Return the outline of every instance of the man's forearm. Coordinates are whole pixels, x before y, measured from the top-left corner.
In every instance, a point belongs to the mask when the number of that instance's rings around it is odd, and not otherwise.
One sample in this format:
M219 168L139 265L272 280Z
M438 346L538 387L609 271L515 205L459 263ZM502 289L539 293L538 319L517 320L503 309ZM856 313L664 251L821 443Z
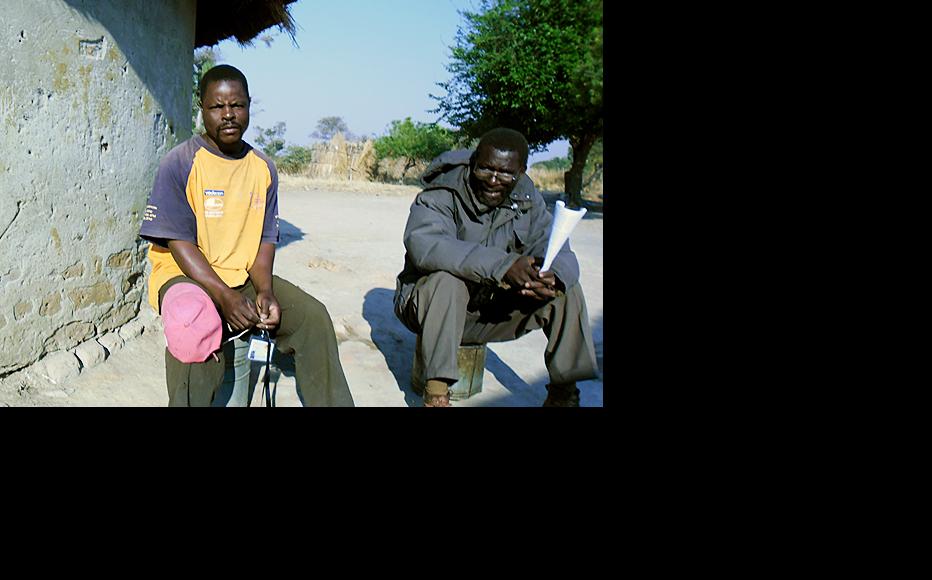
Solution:
M256 259L249 271L250 278L257 293L265 291L272 292L272 274L275 252L275 244L265 242L260 244Z
M176 240L169 240L168 246L175 261L185 275L201 284L218 304L221 302L221 297L229 288L216 273L196 245L188 241Z

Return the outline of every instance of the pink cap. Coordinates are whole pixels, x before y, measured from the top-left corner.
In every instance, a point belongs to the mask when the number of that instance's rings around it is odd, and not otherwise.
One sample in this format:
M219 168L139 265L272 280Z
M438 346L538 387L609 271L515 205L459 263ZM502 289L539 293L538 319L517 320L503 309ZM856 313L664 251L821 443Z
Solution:
M222 321L211 299L201 287L190 283L176 283L167 290L162 300L161 314L168 350L175 358L184 363L197 363L204 362L215 351L219 349L222 335Z

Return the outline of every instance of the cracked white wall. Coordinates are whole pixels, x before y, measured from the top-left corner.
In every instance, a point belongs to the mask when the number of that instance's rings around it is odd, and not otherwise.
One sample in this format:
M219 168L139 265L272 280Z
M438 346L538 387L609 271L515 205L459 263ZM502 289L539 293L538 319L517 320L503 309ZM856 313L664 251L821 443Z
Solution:
M145 244L138 239L140 220L159 160L172 146L189 137L195 14L195 0L146 1L142 0L0 0L0 375L31 364L47 353L69 349L134 319L145 296Z

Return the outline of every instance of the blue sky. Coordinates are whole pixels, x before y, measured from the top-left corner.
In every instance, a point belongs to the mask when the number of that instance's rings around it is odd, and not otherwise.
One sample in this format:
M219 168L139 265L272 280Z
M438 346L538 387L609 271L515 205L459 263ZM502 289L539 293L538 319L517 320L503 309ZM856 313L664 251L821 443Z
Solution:
M438 103L429 94L443 95L443 90L436 84L450 79L446 67L458 28L464 22L458 11L478 9L478 2L470 0L300 0L289 7L297 25L296 48L288 35L273 28L275 39L270 48L257 39L251 47L241 47L233 39L219 43L220 62L233 65L243 71L249 82L250 94L256 101L246 139L253 142L256 127L271 127L281 120L287 124L286 141L290 144L308 145L319 119L328 116L341 116L355 135L384 136L392 121L410 116L414 121L435 122L439 116L430 112ZM532 162L567 155L567 141L557 141L545 151L531 156Z

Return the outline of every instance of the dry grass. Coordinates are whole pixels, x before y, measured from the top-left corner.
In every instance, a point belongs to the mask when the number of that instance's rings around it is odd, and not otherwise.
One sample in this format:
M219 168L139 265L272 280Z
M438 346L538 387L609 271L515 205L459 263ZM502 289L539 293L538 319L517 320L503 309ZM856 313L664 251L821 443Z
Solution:
M322 179L303 176L296 176L279 173L279 189L285 191L291 190L308 191L339 191L365 193L372 193L396 195L414 195L422 189L417 186L392 184L359 180Z
M346 141L341 133L337 133L329 142L316 143L309 146L312 160L303 170L291 176L333 181L367 179L371 168L376 163L372 140L357 142Z
M552 193L559 192L563 192L565 184L563 171L539 168L531 168L527 172L539 190ZM597 202L602 202L603 198L603 180L599 179L590 184L589 188L584 188L582 197L586 200Z
M404 185L356 179L351 180L343 179L332 179L279 173L280 189L286 191L338 191L395 195L406 195L413 196L422 189L416 185ZM564 189L564 177L562 171L533 168L527 172L541 192L555 193L562 193ZM599 179L593 183L583 193L583 199L601 203L603 199L603 181Z
M405 173L405 184L400 184L404 159L376 159L372 140L349 142L345 140L342 134L338 133L329 142L317 143L311 146L313 161L298 174L279 173L280 184L283 189L311 191L320 190L403 195L415 195L421 188L415 184L417 178L426 168L427 162L419 162ZM541 192L562 194L564 190L564 171L532 167L527 173ZM584 188L582 199L602 203L602 178Z
M564 178L563 171L537 168L532 167L527 172L529 177L532 179L539 190L552 192L563 191L564 187Z

